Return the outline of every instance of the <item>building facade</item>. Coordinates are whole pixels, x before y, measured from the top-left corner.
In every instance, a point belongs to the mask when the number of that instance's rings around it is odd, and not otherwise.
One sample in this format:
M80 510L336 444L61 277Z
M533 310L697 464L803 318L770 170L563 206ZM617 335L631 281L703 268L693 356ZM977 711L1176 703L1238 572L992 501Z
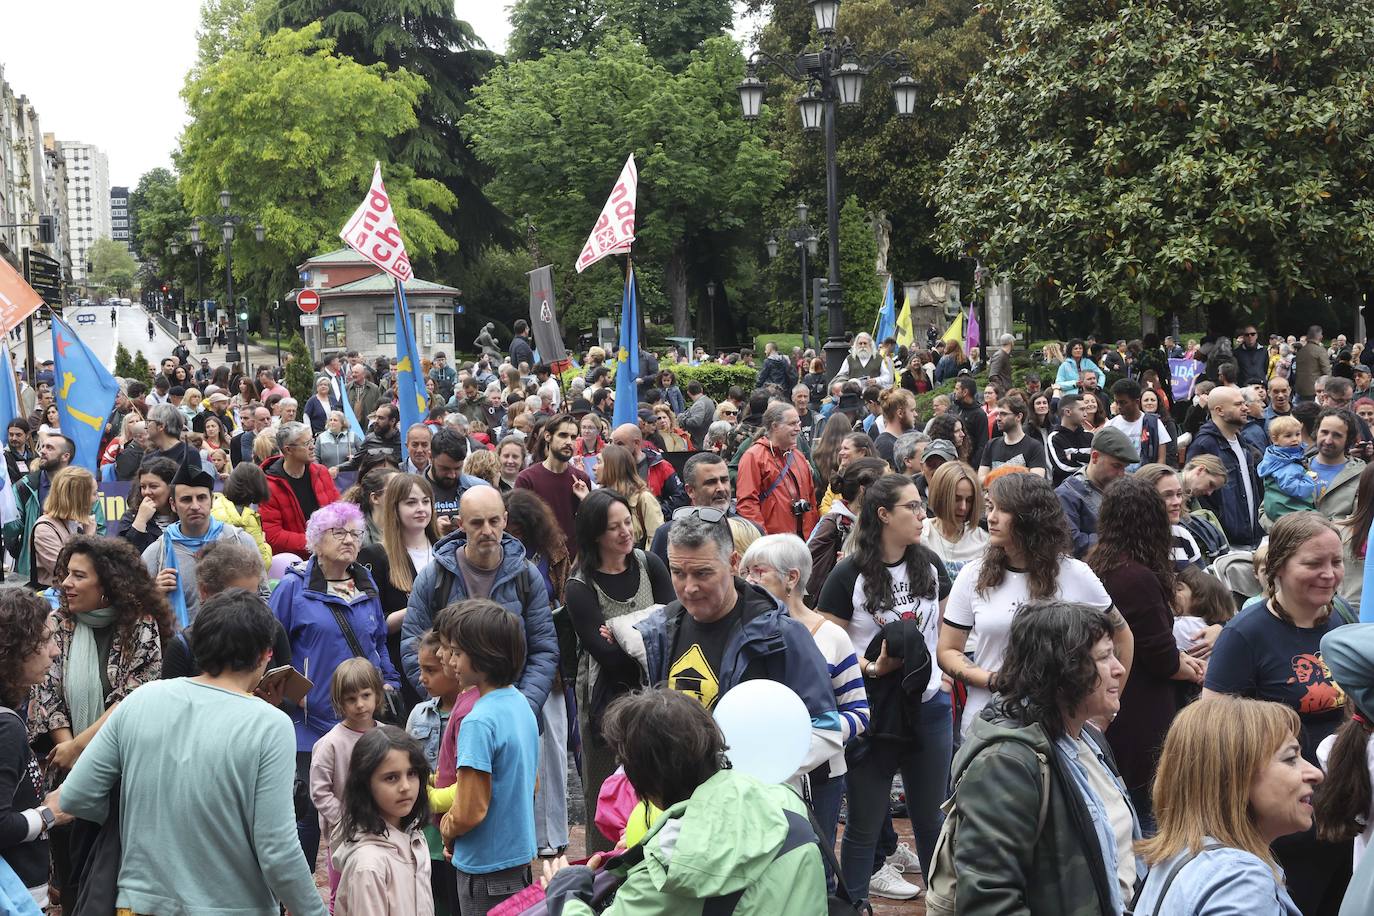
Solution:
M318 326L306 326L308 344L317 359L330 353L355 350L366 356L394 355L396 339L394 312L395 280L351 249L343 248L311 259L298 267L305 285L319 293ZM455 288L415 278L404 285L420 359L430 359L438 350L453 356L455 307L460 291ZM294 294L288 299L294 307Z
M45 198L47 202L47 211L56 218L56 237L48 252L62 264L64 278L70 281L72 274L70 250L69 217L67 206L67 182L66 163L53 133L44 133L43 138L45 173Z
M67 208L69 219L69 241L73 280L80 285L87 279L86 265L89 259L89 252L96 240L112 237L109 169L106 154L96 146L78 141L59 141L58 145L64 158L67 177Z
M22 252L25 247L49 251L48 246L39 245L38 218L48 213L45 193L46 167L37 112L27 97L14 91L4 76L4 70L0 65L0 255L18 269L22 263Z
M122 186L115 186L110 188L110 214L111 238L120 243L128 250L131 246L131 224L129 206L129 188Z

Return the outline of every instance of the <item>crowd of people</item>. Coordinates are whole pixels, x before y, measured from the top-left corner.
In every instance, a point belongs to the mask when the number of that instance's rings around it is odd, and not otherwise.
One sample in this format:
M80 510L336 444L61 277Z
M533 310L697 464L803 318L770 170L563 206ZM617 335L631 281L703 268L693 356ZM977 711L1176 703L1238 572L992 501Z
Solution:
M397 915L543 912L826 914L834 902L924 898L931 914L1350 914L1374 901L1371 737L1374 607L1361 602L1374 503L1374 347L1326 346L1320 329L1261 345L1253 325L1201 342L1072 340L1027 353L1009 334L986 357L956 343L915 351L862 334L833 379L812 353L764 347L755 388L708 392L680 368L710 360L706 353L641 353L632 421L616 423L614 378L600 347L566 375L536 361L522 321L509 360L425 361L429 412L402 429L392 360L328 354L302 407L270 367L248 376L176 348L149 385L124 379L92 475L61 428L50 377L38 376L4 449L17 512L3 532L11 582L0 590L0 878L13 911L291 914ZM737 769L713 711L728 692L757 679L788 687L811 720L804 756L783 784L768 785ZM128 481L123 515L107 519L101 485ZM1194 358L1199 371L1181 391L1168 362Z

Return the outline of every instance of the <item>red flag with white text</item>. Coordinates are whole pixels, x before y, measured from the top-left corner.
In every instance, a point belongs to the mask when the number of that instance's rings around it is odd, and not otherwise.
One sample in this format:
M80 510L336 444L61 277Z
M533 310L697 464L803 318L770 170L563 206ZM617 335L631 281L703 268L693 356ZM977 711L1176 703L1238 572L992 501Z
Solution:
M367 196L355 211L339 234L347 245L384 271L403 282L413 278L413 271L391 203L383 184L380 164L376 162L372 184Z
M629 254L635 236L637 185L637 170L632 153L627 160L607 201L603 208L575 265L578 274L604 257L614 254Z

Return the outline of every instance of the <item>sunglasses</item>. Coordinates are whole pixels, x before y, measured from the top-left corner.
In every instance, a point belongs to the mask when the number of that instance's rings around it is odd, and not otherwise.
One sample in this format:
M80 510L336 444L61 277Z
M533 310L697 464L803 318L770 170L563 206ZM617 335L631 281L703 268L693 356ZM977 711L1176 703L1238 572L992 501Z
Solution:
M698 517L708 523L718 523L727 518L725 511L707 506L684 506L675 510L672 516L673 521L691 517Z

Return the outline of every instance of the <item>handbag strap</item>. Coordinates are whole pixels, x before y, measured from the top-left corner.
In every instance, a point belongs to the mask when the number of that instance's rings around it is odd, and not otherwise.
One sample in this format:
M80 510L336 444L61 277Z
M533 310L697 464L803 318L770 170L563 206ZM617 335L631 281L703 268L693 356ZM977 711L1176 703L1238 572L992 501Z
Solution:
M1223 848L1222 844L1212 843L1204 846L1198 852L1188 854L1177 861L1166 874L1164 881L1152 912L1151 916L1158 916L1172 884L1182 869L1192 862L1201 853ZM1144 882L1142 882L1131 904L1122 916L1132 916L1136 913L1135 906L1144 890Z
M364 650L344 612L335 604L331 602L329 606L334 618L353 654L357 657L366 658L367 654Z

